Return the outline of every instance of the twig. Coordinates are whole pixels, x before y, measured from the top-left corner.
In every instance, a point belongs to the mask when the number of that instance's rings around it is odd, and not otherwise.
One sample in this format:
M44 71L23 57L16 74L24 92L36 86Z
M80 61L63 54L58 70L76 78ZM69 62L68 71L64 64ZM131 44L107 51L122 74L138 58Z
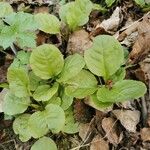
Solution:
M147 113L147 109L145 97L143 97L141 98L142 104L142 112L143 124L145 127L146 123Z
M102 139L91 142L88 143L83 145L80 145L74 148L70 149L71 150L75 150L88 146L90 146L91 143L95 143L100 141L101 140L102 140L108 136L108 135L112 130L118 120L118 118L113 124L111 129L110 127L110 129L107 133Z

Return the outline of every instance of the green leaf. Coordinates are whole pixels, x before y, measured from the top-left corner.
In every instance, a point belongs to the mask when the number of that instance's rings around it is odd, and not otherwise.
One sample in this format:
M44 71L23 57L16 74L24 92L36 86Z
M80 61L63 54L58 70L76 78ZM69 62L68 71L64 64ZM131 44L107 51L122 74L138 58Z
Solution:
M66 95L65 92L64 92L62 96L62 101L61 108L62 106L63 110L67 110L72 104L73 102L73 97L71 96Z
M30 104L30 98L28 97L24 97L20 98L15 96L15 95L9 92L8 92L5 97L4 99L4 103L3 110L5 114L9 115L13 115L20 114L26 111L26 110Z
M65 121L65 115L63 109L59 106L54 104L50 104L48 105L47 105L44 111L39 111L32 114L29 120L29 124L31 133L34 138L38 138L43 136L48 132L49 128L52 132L57 133L63 128Z
M35 74L36 75L43 79L49 79L58 75L62 70L64 63L63 56L59 50L58 48L53 45L49 44L46 44L39 46L32 51L30 59L30 64L32 69Z
M51 99L58 90L59 85L56 81L52 87L51 87L48 85L42 85L38 87L37 88L34 93L33 96L33 98L37 101L47 101Z
M71 79L67 81L68 86L65 89L66 94L69 96L80 98L84 98L86 96L93 94L97 89L97 81L94 75L89 72L90 71L82 70L78 75Z
M10 90L15 96L20 97L25 97L29 96L30 92L29 94L29 80L27 72L24 69L20 68L11 68L9 69L8 70L7 75L7 79L9 83L9 86Z
M141 7L144 7L146 5L144 0L134 0L136 4L137 4Z
M124 67L122 67L118 70L117 71L117 72L110 77L110 80L114 80L112 81L116 82L124 79L126 74L126 71Z
M96 94L92 94L94 95L90 95L87 100L89 105L96 109L101 111L105 111L107 108L112 106L114 104L111 102L103 102L99 101Z
M46 122L47 122L48 127L52 132L56 133L60 132L64 125L65 121L65 114L63 110L60 106L52 104L50 104L46 106L46 115L48 119Z
M101 35L94 38L93 45L90 49L86 50L84 56L85 61L88 68L92 73L98 76L100 76L104 77L105 80L109 79L109 77L117 71L123 63L124 61L124 53L122 47L118 41L113 37L108 35Z
M37 28L37 23L35 21L34 15L33 15L29 13L19 12L17 13L13 13L9 15L6 17L5 17L4 21L10 25L11 26L16 26L14 27L18 28L19 33L20 32L29 30L27 31L35 31Z
M33 91L37 90L36 89L40 84L41 81L42 83L42 79L36 76L33 72L32 70L30 73L29 71L29 77L30 83L29 87L30 85L30 90Z
M68 134L74 134L78 132L79 132L79 123L77 122L75 122L74 116L72 108L69 108L69 109L65 111L65 113L66 119L65 124L62 130L64 132Z
M38 111L34 113L30 116L29 121L29 129L31 133L32 137L37 138L39 138L47 134L49 130L47 126L46 119L49 119L47 118L46 117L45 111L41 112L42 111Z
M58 18L53 15L46 13L39 13L35 15L35 19L38 25L39 30L40 30L47 33L54 34L59 33L60 31L60 23L58 19Z
M59 15L62 21L66 23L72 31L73 30L77 29L78 26L81 26L87 23L89 19L89 15L91 12L93 7L93 3L89 0L76 0L75 2L71 2L66 4L66 5L61 6L59 13Z
M30 54L30 52L26 52L22 50L23 51L20 51L18 52L16 57L17 57L18 60L19 58L20 63L24 65L25 65L29 64L29 60L31 52Z
M31 150L57 150L57 147L53 140L47 137L43 137L41 138L32 145Z
M4 26L1 31L0 36L0 46L1 46L5 49L12 45L15 41L16 37L15 33L16 31L15 27L9 26Z
M109 89L103 86L101 89L100 87L97 93L97 97L99 101L104 102L123 102L127 100L131 100L136 99L143 96L146 92L147 89L146 88L145 84L139 81L129 80L121 80L123 81L119 81L114 84L112 89Z
M111 5L117 0L105 0L105 1L107 5L107 7L113 6Z
M0 2L0 18L4 17L12 13L13 11L13 9L9 3L5 2Z
M4 48L6 48L12 45L12 43L16 42L16 44L22 48L27 47L32 47L32 48L36 46L36 41L35 43L36 35L34 31L37 29L37 26L34 19L34 16L31 14L20 12L16 13L13 13L6 17L5 17L4 21L8 24L10 25L8 26L6 26L4 31L2 30L1 36L2 40L4 36L5 38L2 42ZM8 43L7 40L8 39L10 40L11 37L11 42Z
M31 114L24 114L16 118L14 122L13 123L13 129L15 133L15 134L19 134L19 138L22 142L26 142L31 138L31 134L30 134L28 122L30 115Z
M60 75L60 78L57 80L60 82L64 82L76 76L82 69L85 65L85 63L83 57L78 54L76 54L68 56L65 60L65 62L64 66Z
M59 97L53 96L48 102L47 104L54 104L60 106L61 104L61 98Z
M36 40L35 42L36 37L35 33L31 32L27 31L29 32L24 32L26 31L19 33L18 32L17 38L17 42L16 42L19 47L24 48L28 47L29 48L35 48L36 46Z
M1 32L4 26L5 26L3 21L1 19L0 22L0 32Z

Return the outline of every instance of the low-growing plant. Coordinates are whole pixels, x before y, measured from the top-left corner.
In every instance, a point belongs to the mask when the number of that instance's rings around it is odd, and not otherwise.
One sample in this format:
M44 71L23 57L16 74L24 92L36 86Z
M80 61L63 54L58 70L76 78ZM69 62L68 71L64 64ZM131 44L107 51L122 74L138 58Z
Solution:
M14 61L8 70L7 77L9 84L9 89L4 101L4 110L5 114L15 116L15 120L13 124L14 133L19 134L19 137L23 142L28 141L31 137L36 138L41 138L49 132L55 133L59 133L60 131L68 133L74 133L78 131L78 123L75 123L71 106L74 98L82 99L88 96L90 97L90 101L98 108L105 108L116 102L123 102L127 100L131 100L143 96L146 91L146 86L141 81L125 80L125 68L122 66L125 62L123 49L119 42L112 37L107 35L96 36L93 42L93 46L89 49L85 51L84 58L78 54L71 55L64 59L58 48L50 44L44 44L35 48L30 55L26 53L26 58L23 51L17 54L19 55ZM102 77L104 81L104 84L99 84L95 76ZM43 138L38 142L43 141L51 143L51 139L47 141L47 138ZM90 71L85 69L87 67Z
M53 15L46 13L31 14L22 12L13 12L12 6L5 2L0 2L0 46L3 47L4 50L10 46L16 55L15 47L14 49L14 44L16 44L19 48L23 49L28 48L35 48L36 46L36 31L39 30L40 30L46 33L52 34L56 34L60 32L60 22L58 18Z
M54 44L44 44L37 47L35 41L36 35L35 31L38 29L49 34L56 34L60 32L60 22L56 17L45 13L41 13L33 15L21 12L15 13L12 10L11 6L3 2L0 5L6 5L9 11L6 11L3 7L1 15L0 13L2 26L0 26L0 44L4 49L11 46L15 43L23 50L18 52L13 62L8 69L7 76L7 80L9 85L7 94L4 99L3 109L5 114L15 117L13 124L13 129L15 133L19 135L19 139L23 142L25 142L32 138L39 139L31 148L31 150L42 150L46 149L57 150L57 146L51 138L46 137L47 134L56 134L60 132L71 134L78 132L78 127L79 123L74 120L73 113L73 100L80 99L88 99L92 106L101 109L111 106L114 103L121 102L138 98L144 95L146 91L146 87L143 82L124 79L126 74L125 69L125 61L123 49L119 42L111 36L107 35L101 35L94 38L92 47L86 50L85 49L84 57L78 54L74 54L64 58L59 49ZM89 0L77 0L63 6L60 10L60 17L69 27L73 31L79 27L87 23L89 15L92 9L93 5ZM32 48L32 52L23 51L26 47ZM3 33L9 33L9 36Z

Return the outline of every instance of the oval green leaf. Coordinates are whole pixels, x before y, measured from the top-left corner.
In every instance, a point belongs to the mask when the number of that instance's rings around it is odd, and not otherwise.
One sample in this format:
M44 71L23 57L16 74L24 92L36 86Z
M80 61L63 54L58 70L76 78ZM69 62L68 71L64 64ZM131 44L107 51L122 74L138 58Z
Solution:
M56 133L60 132L63 127L65 123L65 114L63 110L60 106L54 104L51 104L47 105L45 109L46 109L45 112L47 120L46 121L47 124L49 129L54 133Z
M146 92L147 89L146 88L145 84L139 81L129 80L122 80L117 82L113 85L112 89L109 89L104 86L101 89L100 87L97 93L97 97L100 102L114 102L112 103L119 102L123 102L127 100L131 100L136 99L143 96Z
M47 105L44 111L40 111L36 112L33 114L31 116L29 120L29 125L31 133L34 138L38 138L44 136L48 131L49 130L50 130L55 133L57 133L63 128L65 121L65 115L63 109L59 106L54 104L51 104Z
M32 51L30 59L30 64L32 69L35 74L36 75L43 79L49 79L53 77L58 75L62 70L64 63L63 55L61 53L58 48L53 45L49 44L46 44L39 46Z
M9 83L9 86L10 90L15 96L20 97L25 97L29 96L29 78L26 70L22 68L12 68L8 69L7 75L7 79Z
M61 20L67 24L71 30L73 30L77 29L78 26L81 26L87 23L89 19L89 14L91 13L93 6L92 2L89 0L76 0L75 2L71 2L66 4L62 6L61 7L59 13L59 17L60 15Z
M28 107L30 103L30 98L28 97L23 97L21 98L17 97L13 94L9 92L5 95L4 101L3 108L4 113L8 115L13 115L20 114L24 112L25 112Z
M65 63L59 78L58 81L60 82L64 82L72 78L78 74L82 69L85 65L85 63L83 57L78 54L76 54L68 56L65 60Z
M23 142L27 142L31 137L31 135L29 129L28 122L30 115L31 114L24 114L20 116L15 119L13 123L13 129L15 133L15 134L19 134L19 139Z
M90 49L86 50L84 56L85 61L88 68L92 73L98 76L100 76L104 77L105 81L107 79L118 70L123 63L124 61L124 53L122 47L118 41L113 37L108 35L101 35L94 38L93 45Z
M101 111L105 111L109 106L109 108L114 104L111 102L103 102L99 101L96 94L93 94L89 96L86 100L87 103L94 108Z
M87 70L83 70L73 78L67 81L68 86L65 89L65 93L69 96L80 98L84 98L86 96L93 94L97 89L97 81L94 75L88 71Z
M54 34L59 33L60 31L60 23L58 19L58 18L53 15L46 13L39 13L35 15L35 19L38 25L39 30L40 30L47 33Z
M0 2L0 18L4 17L12 13L13 11L13 9L9 3L5 2Z
M47 137L43 137L41 138L32 145L31 150L57 150L57 147L53 140Z
M53 96L58 90L59 85L56 81L52 87L51 87L48 85L42 85L38 87L37 88L34 93L33 96L33 98L37 101L46 101L50 100Z

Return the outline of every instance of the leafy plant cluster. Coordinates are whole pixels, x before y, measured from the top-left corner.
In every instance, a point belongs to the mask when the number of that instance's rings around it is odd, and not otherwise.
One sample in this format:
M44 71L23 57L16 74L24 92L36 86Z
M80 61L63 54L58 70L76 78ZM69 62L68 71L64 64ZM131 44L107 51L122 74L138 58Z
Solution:
M44 44L37 47L35 42L36 34L35 30L40 30L47 33L52 34L60 33L60 21L55 16L44 13L39 13L34 15L22 12L15 13L8 3L1 2L0 5L1 26L0 35L0 44L4 49L16 44L25 51L26 47L32 48L32 52L19 51L16 56L7 73L7 78L9 85L8 91L4 99L3 109L5 114L16 117L15 118L13 125L14 132L19 135L21 141L25 142L32 138L39 139L32 147L31 150L35 150L48 149L57 150L56 145L51 138L46 137L47 133L55 134L61 132L69 133L70 134L78 132L78 123L74 121L72 105L73 100L88 98L94 108L102 109L112 105L116 102L121 102L134 99L143 96L146 91L146 87L141 81L125 80L125 65L124 53L123 49L119 42L111 36L105 35L101 35L94 38L92 47L86 50L85 49L84 57L78 54L71 55L65 58L64 57L56 46L52 44ZM77 0L74 2L70 2L60 8L60 17L62 21L68 25L69 29L73 31L87 23L94 4L88 0Z

